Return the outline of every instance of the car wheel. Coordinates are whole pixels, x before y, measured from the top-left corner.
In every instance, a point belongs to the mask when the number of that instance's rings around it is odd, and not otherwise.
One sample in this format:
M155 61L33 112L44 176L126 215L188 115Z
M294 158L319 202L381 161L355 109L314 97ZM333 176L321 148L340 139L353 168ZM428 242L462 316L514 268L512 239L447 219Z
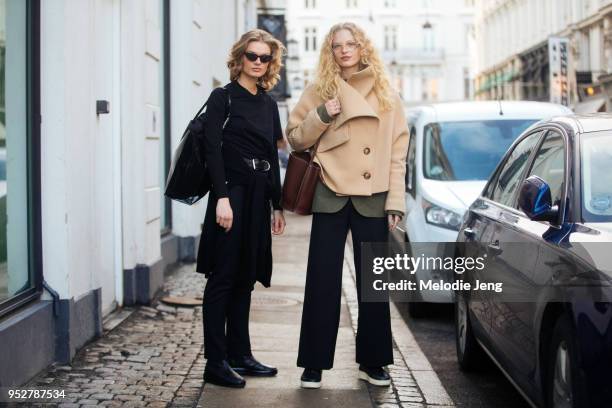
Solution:
M578 374L577 353L577 347L575 343L575 332L568 316L562 316L558 320L553 330L550 345L548 349L546 390L547 392L548 406L552 408L579 408L589 406L585 399L585 395L584 388Z
M475 370L481 367L484 357L484 352L476 340L470 321L468 305L467 300L460 290L456 292L455 313L455 326L456 352L461 371L470 371Z

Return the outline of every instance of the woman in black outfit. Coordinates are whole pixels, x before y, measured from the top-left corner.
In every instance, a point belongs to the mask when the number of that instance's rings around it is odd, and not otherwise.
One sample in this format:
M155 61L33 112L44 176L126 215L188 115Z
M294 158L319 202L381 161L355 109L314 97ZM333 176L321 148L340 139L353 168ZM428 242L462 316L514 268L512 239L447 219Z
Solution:
M283 234L285 222L280 205L281 188L278 156L276 143L283 138L277 104L266 92L278 82L283 45L266 31L255 29L244 34L232 48L228 62L231 82L224 87L215 89L210 96L204 118L206 160L212 183L197 260L197 271L206 274L208 278L203 297L203 314L205 357L207 361L204 377L206 382L229 387L244 387L245 381L241 375L276 376L277 369L260 363L252 356L248 327L251 292L257 280L269 288L272 268L271 233Z

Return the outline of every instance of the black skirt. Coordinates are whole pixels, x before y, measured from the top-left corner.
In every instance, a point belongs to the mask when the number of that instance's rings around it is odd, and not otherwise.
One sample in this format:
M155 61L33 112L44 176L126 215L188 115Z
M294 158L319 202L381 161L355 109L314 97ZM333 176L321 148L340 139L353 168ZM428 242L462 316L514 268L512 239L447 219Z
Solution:
M240 185L245 187L245 198L242 205L237 208L232 208L232 212L240 211L240 218L242 222L242 235L240 245L240 269L237 274L238 278L237 286L253 288L256 280L266 287L270 286L272 270L271 233L271 214L270 203L272 191L272 179L269 172L263 172L250 168L236 150L224 146L223 155L228 189ZM196 271L208 277L224 262L220 246L226 243L221 234L226 234L225 230L216 223L216 210L217 198L210 192L198 251Z

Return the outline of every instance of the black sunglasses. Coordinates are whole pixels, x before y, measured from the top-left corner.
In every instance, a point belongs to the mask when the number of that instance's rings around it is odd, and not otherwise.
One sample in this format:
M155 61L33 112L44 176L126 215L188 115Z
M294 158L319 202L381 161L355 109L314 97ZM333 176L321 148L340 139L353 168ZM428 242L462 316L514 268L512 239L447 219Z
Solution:
M269 54L257 55L257 54L253 52L248 51L244 53L244 54L249 61L254 62L259 58L262 63L266 63L270 62L273 58L273 56Z

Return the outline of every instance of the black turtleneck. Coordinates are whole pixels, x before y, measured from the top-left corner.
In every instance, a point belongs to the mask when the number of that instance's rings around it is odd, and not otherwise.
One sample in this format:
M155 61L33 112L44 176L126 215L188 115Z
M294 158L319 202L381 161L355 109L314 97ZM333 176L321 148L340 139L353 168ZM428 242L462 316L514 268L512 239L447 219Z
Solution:
M219 198L228 196L222 148L229 147L240 153L242 157L264 159L268 160L272 166L269 175L273 184L272 203L274 209L281 209L280 204L281 187L280 182L280 172L276 142L283 138L277 103L258 84L257 94L253 94L234 80L226 86L231 98L230 117L224 130L223 124L227 116L228 98L227 92L222 88L217 88L213 90L209 98L205 114L205 129L206 159L212 183L213 192Z

